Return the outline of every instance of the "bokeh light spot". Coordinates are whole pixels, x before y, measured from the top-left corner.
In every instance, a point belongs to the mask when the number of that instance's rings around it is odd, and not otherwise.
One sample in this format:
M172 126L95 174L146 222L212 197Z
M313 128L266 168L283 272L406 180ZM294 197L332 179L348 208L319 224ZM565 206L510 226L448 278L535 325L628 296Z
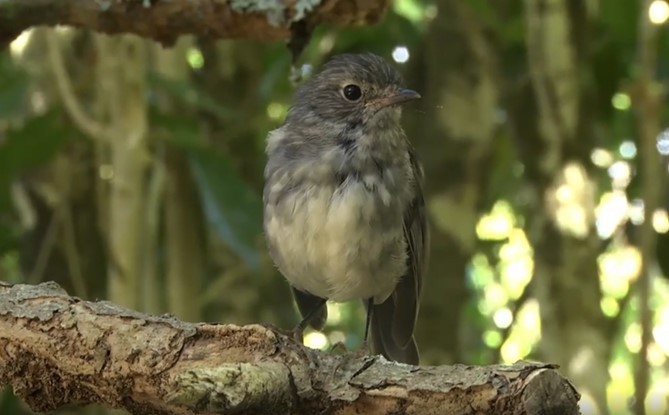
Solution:
M657 149L660 154L665 155L669 155L669 129L666 129L660 133L657 138Z
M637 153L637 149L635 144L633 141L627 140L622 143L621 144L619 148L619 152L622 157L626 159L631 159L635 157Z
M392 52L392 56L395 62L400 63L405 63L409 60L410 56L410 54L408 48L404 46L396 46Z
M503 329L508 328L512 324L513 320L513 315L510 309L505 307L499 309L494 313L493 320L497 327Z
M187 61L191 68L195 69L199 69L203 67L204 63L204 58L200 50L196 48L190 47L187 52Z
M631 99L629 95L624 93L616 93L612 98L612 103L613 107L617 109L622 111L627 110L630 108L631 104Z
M590 157L592 162L597 166L601 168L606 168L610 166L614 161L613 155L607 150L600 148L595 148L591 153Z
M314 331L305 335L304 340L305 345L310 348L317 349L323 349L329 344L327 337L323 333Z
M484 343L490 348L498 348L501 344L503 339L502 338L501 334L497 331L492 330L488 330L484 332L483 337Z
M664 0L654 0L650 5L648 11L648 16L651 23L658 25L665 23L669 17L669 4Z

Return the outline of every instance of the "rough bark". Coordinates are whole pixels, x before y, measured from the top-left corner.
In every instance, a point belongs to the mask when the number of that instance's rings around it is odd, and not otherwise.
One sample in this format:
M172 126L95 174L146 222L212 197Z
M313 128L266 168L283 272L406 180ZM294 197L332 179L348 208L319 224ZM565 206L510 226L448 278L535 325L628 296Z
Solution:
M138 313L107 302L86 302L69 296L54 283L35 285L12 285L0 282L0 387L7 385L35 411L50 411L67 405L80 406L93 402L127 410L134 414L282 414L355 414L542 414L546 413L577 414L578 391L549 364L519 362L511 366L470 367L466 366L417 367L389 362L379 357L329 354L304 348L276 329L255 325L244 326L183 323L169 316L158 317Z
M387 0L372 1L338 0L301 0L292 2L276 1L244 0L219 1L213 0L173 0L169 1L131 0L9 0L0 2L0 45L7 43L27 28L40 25L64 25L90 29L107 34L132 33L170 45L182 34L193 34L206 39L231 38L250 38L266 40L276 40L289 37L291 25L296 22L304 22L309 26L324 22L343 25L358 24L370 24L379 20L389 3Z

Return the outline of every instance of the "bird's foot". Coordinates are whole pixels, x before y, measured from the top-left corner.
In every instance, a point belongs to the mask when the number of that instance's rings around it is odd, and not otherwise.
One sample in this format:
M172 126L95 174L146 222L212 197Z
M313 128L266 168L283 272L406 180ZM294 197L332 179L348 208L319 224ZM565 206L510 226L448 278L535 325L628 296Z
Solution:
M371 355L371 351L367 343L368 342L363 342L359 348L355 350L349 350L343 342L335 342L331 347L329 352L333 354L345 356L350 359L356 359L366 357Z
M367 341L364 341L361 345L357 350L351 352L352 358L359 359L372 355L372 352Z
M304 334L303 336L304 330L305 329L299 326L297 327L291 331L292 333L293 340L301 345L305 344L304 343Z
M340 341L338 341L332 345L329 351L331 354L340 355L344 355L348 353L349 353L349 351L344 343Z
M340 344L344 351L341 355L339 362L334 366L332 376L334 376L341 371L352 371L357 372L360 367L367 367L372 362L376 360L372 354L372 353L367 342L365 342L356 350L348 351L342 343L337 343L333 346L332 350Z

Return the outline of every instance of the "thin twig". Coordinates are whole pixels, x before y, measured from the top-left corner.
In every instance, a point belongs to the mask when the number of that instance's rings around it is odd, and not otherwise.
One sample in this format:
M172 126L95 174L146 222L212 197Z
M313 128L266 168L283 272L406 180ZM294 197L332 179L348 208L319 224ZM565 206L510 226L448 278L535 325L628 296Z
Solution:
M28 282L36 284L42 281L43 274L45 270L52 252L54 250L58 226L58 221L56 215L52 215L45 235L42 240L34 266L27 279Z
M165 166L161 160L155 159L152 164L151 170L149 174L149 182L147 188L147 196L145 205L144 216L146 224L146 229L142 236L142 246L151 247L148 249L156 250L159 244L161 221L161 210L164 205L166 178L166 170ZM152 313L160 313L165 303L164 292L160 287L158 260L156 255L146 255L143 265L142 291L142 302L143 310Z
M76 238L74 228L74 221L70 205L63 204L58 215L61 219L63 225L64 247L65 254L67 261L68 269L75 295L81 298L87 298L86 282L83 274L79 251L76 245Z
M101 140L105 140L109 138L109 133L104 125L100 123L86 114L74 93L71 81L67 73L65 68L61 51L55 33L49 33L45 35L51 69L54 76L57 88L62 101L69 115L80 130L93 139Z

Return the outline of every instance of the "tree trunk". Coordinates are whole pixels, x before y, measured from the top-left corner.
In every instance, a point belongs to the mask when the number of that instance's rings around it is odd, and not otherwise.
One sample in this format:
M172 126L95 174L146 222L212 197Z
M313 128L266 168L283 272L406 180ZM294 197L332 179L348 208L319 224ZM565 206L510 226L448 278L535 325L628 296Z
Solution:
M141 246L142 236L145 232L144 209L147 204L147 174L151 156L148 148L145 69L146 49L145 41L134 36L126 35L113 38L102 35L96 35L100 63L98 67L99 101L108 119L109 144L109 191L108 195L109 219L107 231L111 261L108 276L108 299L132 308L139 306L142 273L144 261L153 253L151 247Z
M466 267L477 249L476 223L488 200L487 187L491 170L489 166L494 146L498 92L495 78L496 66L495 52L484 35L481 23L468 4L458 0L442 0L436 3L439 7L437 16L430 26L423 49L415 52L408 84L418 89L423 95L421 112L406 111L408 134L423 162L426 174L426 191L432 231L431 254L420 311L417 338L422 350L431 350L421 356L425 362L453 362L470 360L472 356L465 356L464 337L472 337L471 326L464 323L464 308L472 297L467 287Z
M607 412L606 390L611 343L607 323L600 308L601 293L597 260L602 246L594 226L595 193L590 173L589 153L593 147L593 121L587 107L588 92L581 83L586 71L589 17L585 5L555 0L525 0L526 42L530 81L521 83L512 95L510 117L519 153L525 167L525 174L532 196L526 212L528 238L534 250L534 276L529 289L540 305L542 332L539 354L542 358L557 362L568 376L594 399L601 414Z

